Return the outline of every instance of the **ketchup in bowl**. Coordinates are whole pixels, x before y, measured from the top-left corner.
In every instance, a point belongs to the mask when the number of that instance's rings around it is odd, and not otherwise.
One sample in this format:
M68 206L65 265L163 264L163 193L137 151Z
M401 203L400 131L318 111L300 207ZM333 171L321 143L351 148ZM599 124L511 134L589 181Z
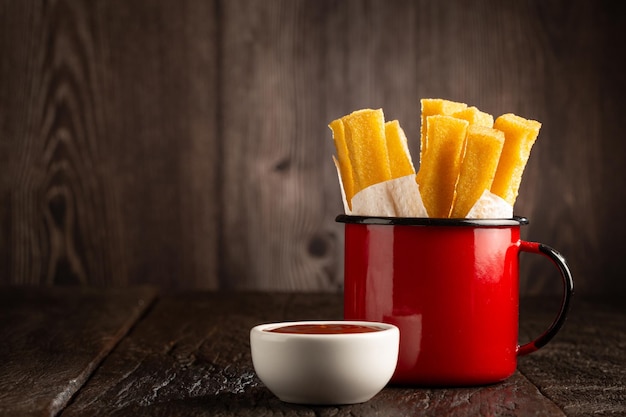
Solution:
M332 321L319 321L277 322L257 325L250 330L250 341L251 357L256 374L266 387L281 400L289 403L326 405L335 404L355 404L369 400L388 383L396 367L399 348L399 330L396 326L381 322L336 320Z
M385 330L379 326L369 325L345 324L332 323L330 324L300 324L290 325L264 330L268 332L296 334L343 334L366 333Z

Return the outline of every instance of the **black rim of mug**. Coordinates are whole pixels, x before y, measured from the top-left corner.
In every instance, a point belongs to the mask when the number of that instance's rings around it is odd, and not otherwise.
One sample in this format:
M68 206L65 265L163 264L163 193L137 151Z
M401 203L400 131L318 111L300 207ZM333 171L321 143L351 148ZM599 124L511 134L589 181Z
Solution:
M518 226L529 224L529 220L525 217L515 216L511 218L499 219L480 219L458 218L426 218L404 217L365 216L360 216L341 214L336 217L336 222L353 224L376 225L394 225L417 226L460 226L483 227L495 227Z

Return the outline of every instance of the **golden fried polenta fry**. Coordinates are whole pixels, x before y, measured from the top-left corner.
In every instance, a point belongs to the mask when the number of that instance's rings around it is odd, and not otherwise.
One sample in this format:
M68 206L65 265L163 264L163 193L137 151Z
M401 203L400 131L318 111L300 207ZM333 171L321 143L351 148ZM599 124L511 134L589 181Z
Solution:
M488 113L480 111L477 107L471 106L473 107L468 107L460 111L453 113L452 116L458 118L468 121L472 125L476 125L483 126L489 128L493 127L494 120L492 115Z
M349 156L352 166L354 182L354 194L374 184L392 179L385 137L384 116L382 109L362 109L341 118L345 128L345 138Z
M429 217L445 218L449 217L453 201L456 182L459 173L465 145L465 140L469 122L449 116L436 115L427 117L426 121L428 134L428 148L423 157L416 179L419 186L420 194Z
M455 189L455 196L450 217L455 218L464 218L485 190L490 190L505 140L504 133L498 130L477 125L470 125L467 132L465 152L461 165Z
M346 142L344 125L341 119L337 119L328 124L333 134L333 139L337 153L336 164L338 167L340 173L342 185L348 206L351 210L351 200L355 193L355 188L354 184L353 171Z
M390 164L391 178L394 179L408 175L415 174L415 169L410 156L407 139L405 133L396 119L385 123L385 135Z
M541 126L540 122L523 118L510 113L499 116L494 123L494 128L503 132L505 136L505 140L493 183L491 188L491 192L499 196L513 206L517 197L523 173L530 154L531 149L538 135Z
M442 99L421 99L421 113L420 144L420 162L428 147L428 134L427 136L428 127L426 121L426 117L434 115L450 115L466 108L468 104Z

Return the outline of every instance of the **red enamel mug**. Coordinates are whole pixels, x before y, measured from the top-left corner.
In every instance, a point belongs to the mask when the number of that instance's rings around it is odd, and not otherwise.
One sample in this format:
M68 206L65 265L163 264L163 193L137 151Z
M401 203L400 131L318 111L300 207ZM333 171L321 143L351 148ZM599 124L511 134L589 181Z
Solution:
M400 330L400 348L397 366L391 382L401 384L436 386L462 386L487 384L502 381L513 374L517 365L517 357L538 350L553 338L564 323L573 293L573 279L565 258L544 244L520 240L520 228L529 221L520 217L508 219L446 219L369 217L341 215L335 220L345 224L344 318L350 320L380 321L396 325ZM519 275L519 252L543 255L556 266L563 283L562 302L556 318L545 332L531 342L518 345Z

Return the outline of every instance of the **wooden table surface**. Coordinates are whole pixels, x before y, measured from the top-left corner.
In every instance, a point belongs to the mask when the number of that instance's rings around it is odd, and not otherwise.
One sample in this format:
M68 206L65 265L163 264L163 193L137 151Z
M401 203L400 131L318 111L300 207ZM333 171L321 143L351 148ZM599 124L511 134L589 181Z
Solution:
M488 386L447 389L433 389L389 386L367 403L346 406L312 407L282 403L267 390L254 373L249 352L249 329L257 323L282 320L341 318L342 296L335 294L190 292L186 293L161 293L151 288L114 289L42 288L12 288L0 288L0 415L121 416L253 416L377 416L398 415L439 416L443 415L548 416L626 415L626 309L616 302L576 298L566 325L553 341L541 350L519 360L518 371L505 382ZM521 300L520 340L528 339L542 331L558 306L558 300L534 298Z

